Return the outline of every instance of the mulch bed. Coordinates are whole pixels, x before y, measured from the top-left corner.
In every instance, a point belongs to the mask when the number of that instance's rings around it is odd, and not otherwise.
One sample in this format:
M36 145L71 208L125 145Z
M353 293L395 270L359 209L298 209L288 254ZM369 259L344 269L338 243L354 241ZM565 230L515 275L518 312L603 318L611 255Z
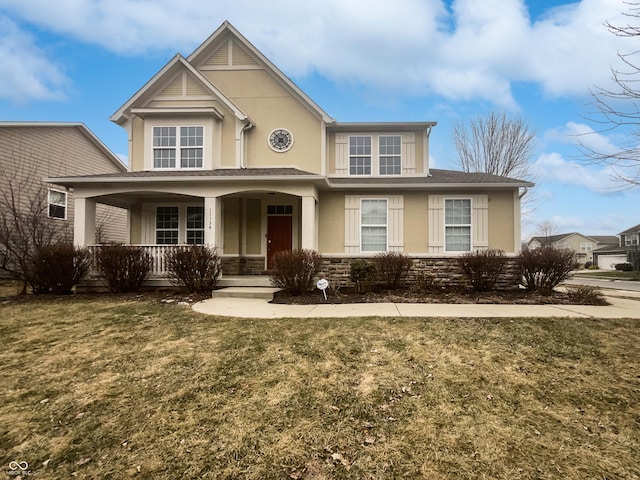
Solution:
M546 296L524 290L506 290L485 292L481 293L465 290L461 291L449 289L426 292L414 292L406 290L379 290L362 293L357 293L354 289L342 288L335 291L327 291L326 301L321 291L317 289L300 295L293 295L282 291L275 293L272 303L300 305L315 304L381 303L438 303L461 304L521 304L525 305L548 304L576 304L575 300L571 300L566 293L555 292L551 295Z

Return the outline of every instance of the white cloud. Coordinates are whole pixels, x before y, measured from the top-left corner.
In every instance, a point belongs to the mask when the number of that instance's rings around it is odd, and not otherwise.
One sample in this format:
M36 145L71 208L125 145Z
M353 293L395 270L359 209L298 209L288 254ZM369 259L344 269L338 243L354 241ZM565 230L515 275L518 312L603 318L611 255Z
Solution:
M613 180L614 176L614 172L608 167L600 168L593 168L574 162L565 160L561 154L555 152L541 155L534 164L534 169L541 180L550 180L566 184L577 185L598 193L611 193L621 186Z
M603 154L612 154L620 151L621 147L617 146L610 137L604 135L596 131L588 125L575 122L569 122L563 127L554 129L545 133L544 137L547 141L551 141L575 145L580 145L589 151L597 152Z
M619 14L626 6L618 0L583 0L550 10L540 20L532 21L523 0L453 0L450 12L442 0L396 0L392 6L385 0L372 0L364 6L360 0L274 0L270 2L251 0L220 0L215 2L154 0L63 0L52 2L37 0L0 0L0 7L22 21L86 43L95 44L119 54L133 55L181 51L187 54L210 34L224 19L228 19L279 66L293 76L316 71L334 80L413 94L435 93L454 100L485 100L505 108L517 108L512 92L512 83L520 81L537 83L550 95L584 95L590 86L607 82L610 64L616 61L616 53L629 43L609 33L603 25L606 20L623 22Z
M46 53L35 45L32 37L19 29L16 23L5 17L0 16L0 64L2 68L0 72L0 98L4 98L17 103L25 102L29 99L52 100L64 98L64 93L69 81L62 69L48 58Z

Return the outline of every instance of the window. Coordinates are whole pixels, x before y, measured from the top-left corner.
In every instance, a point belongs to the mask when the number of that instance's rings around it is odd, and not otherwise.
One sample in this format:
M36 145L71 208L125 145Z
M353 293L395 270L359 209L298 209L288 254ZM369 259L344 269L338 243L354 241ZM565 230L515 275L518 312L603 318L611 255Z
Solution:
M351 136L349 139L349 171L351 175L371 175L371 136Z
M638 245L638 243L637 234L628 234L626 235L625 236L625 246L629 246Z
M383 252L387 251L387 199L366 200L364 198L361 202L361 252Z
M592 244L590 243L581 243L580 246L581 251L591 251L592 249Z
M203 164L203 150L204 126L183 126L179 127L171 126L164 126L162 127L153 127L153 166L158 169L169 168L176 168L176 163L179 158L179 168L202 168Z
M51 218L56 218L66 220L67 198L67 192L51 189L49 189L48 194L48 216Z
M379 136L379 171L380 175L401 175L401 136Z
M471 199L445 199L445 251L449 252L464 251L471 251Z
M204 244L204 207L200 206L187 206L187 213L186 236L186 243L191 244Z
M267 208L267 214L270 215L292 215L293 211L293 209L291 205L269 205Z
M156 214L156 244L162 245L163 244L178 244L179 218L178 207L157 207Z

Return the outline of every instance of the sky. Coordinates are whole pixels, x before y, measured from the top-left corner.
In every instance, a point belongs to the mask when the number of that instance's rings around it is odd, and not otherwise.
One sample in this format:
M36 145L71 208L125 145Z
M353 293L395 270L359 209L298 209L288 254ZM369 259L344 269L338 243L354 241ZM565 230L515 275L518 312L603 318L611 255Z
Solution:
M533 199L523 220L523 239L538 234L541 222L553 222L556 234L576 231L589 235L614 235L640 222L640 189L631 189L613 181L610 168L587 162L580 143L606 153L628 142L630 132L602 130L602 125L594 122L591 90L611 86L611 69L623 67L617 54L639 50L639 38L619 38L607 30L605 22L620 25L629 24L629 4L623 0L451 0L271 0L171 0L0 0L0 121L61 121L85 123L109 148L126 162L127 140L125 131L108 118L177 53L187 56L226 19L338 122L412 121L437 121L430 137L430 167L458 170L452 136L453 126L493 112L524 120L537 139L532 165L538 182L529 194Z

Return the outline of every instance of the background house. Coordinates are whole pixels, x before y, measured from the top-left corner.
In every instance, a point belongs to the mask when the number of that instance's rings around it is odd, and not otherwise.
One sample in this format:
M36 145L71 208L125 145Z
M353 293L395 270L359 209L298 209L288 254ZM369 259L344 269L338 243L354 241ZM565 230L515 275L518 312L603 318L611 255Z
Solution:
M544 246L551 246L555 248L575 250L578 263L583 265L587 262L593 262L593 251L606 245L616 244L619 239L615 236L589 236L576 232L547 236L538 236L531 238L527 245L529 249L535 249Z
M41 194L47 205L45 216L58 224L60 234L72 239L74 216L73 190L67 186L45 182L44 178L58 176L118 173L126 171L126 167L83 123L0 122L0 190L2 194L0 201L5 209L10 201L22 210L28 209ZM110 206L102 205L97 209L94 236L101 241L128 242L127 212Z
M603 245L593 252L594 258L594 262L600 269L615 269L615 264L624 263L631 261L630 254L637 256L640 249L640 224L619 233L615 240L605 245Z
M429 164L429 137L435 122L340 123L327 114L233 27L227 21L188 57L177 54L110 117L127 131L129 141L129 164L127 172L65 176L60 175L50 181L74 189L76 212L74 239L81 246L95 243L96 203L103 203L128 209L130 242L142 245L156 258L155 275L162 275L163 252L175 244L196 243L215 246L222 257L224 274L260 274L269 268L275 252L297 248L318 249L325 261L324 274L339 281L347 277L349 260L392 250L413 256L417 266L438 265L446 276L455 257L465 252L493 248L513 254L520 249L520 195L529 182L481 173L467 173L434 169Z

